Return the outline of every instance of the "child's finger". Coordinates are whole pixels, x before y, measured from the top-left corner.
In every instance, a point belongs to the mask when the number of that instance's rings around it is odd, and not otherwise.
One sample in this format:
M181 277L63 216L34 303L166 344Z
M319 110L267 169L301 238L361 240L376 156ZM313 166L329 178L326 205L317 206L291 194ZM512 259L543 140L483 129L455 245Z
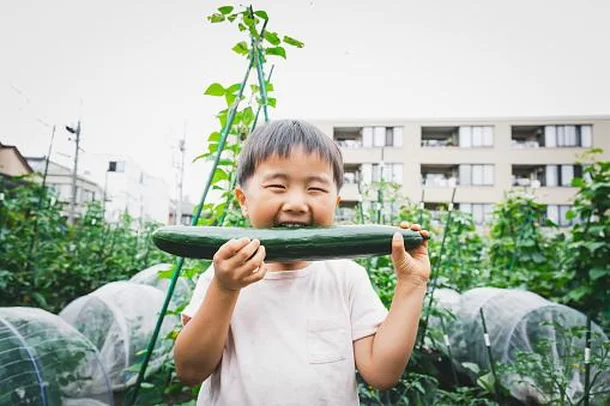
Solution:
M266 250L264 246L259 246L253 256L246 262L236 269L237 274L240 278L244 278L248 276L257 270L263 262L265 258L266 254Z
M236 253L231 258L227 259L227 265L232 269L237 269L239 268L253 257L257 251L260 246L260 241L256 239L253 239L240 250Z
M412 224L411 223L410 229L414 231L418 231L422 230L422 227L418 224L414 224L416 223Z
M407 221L402 221L399 223L399 227L404 229L408 229L410 227L410 223Z
M232 239L228 241L220 247L214 256L214 260L223 260L228 259L232 257L240 250L247 245L250 241L250 239L244 237L239 239Z
M265 263L263 262L262 261L256 272L252 272L251 274L247 276L243 279L244 283L248 284L248 285L259 281L263 279L266 274L268 270Z

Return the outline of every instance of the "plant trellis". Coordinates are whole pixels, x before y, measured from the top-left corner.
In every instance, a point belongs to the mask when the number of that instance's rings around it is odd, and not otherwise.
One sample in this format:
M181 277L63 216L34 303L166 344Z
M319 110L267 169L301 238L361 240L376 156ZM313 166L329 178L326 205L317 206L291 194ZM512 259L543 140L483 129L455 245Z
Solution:
M258 87L261 97L261 103L264 111L265 121L268 121L267 104L267 84L264 80L264 75L262 51L260 45L260 40L256 38L250 32L252 47L246 72L239 88L238 94L231 107L221 133L212 167L206 181L200 201L196 208L194 216L192 218L191 225L194 226L198 223L215 173L218 167L227 138L233 125L238 107L243 95L251 70L255 65L258 75ZM139 390L144 379L147 367L155 347L164 318L166 314L184 263L184 258L180 257L176 263L159 317L140 368L137 380L133 391L128 398L127 405L134 405L137 399ZM263 38L268 20L266 18L258 38ZM257 113L252 128L254 128L259 114ZM252 7L248 9L252 14Z

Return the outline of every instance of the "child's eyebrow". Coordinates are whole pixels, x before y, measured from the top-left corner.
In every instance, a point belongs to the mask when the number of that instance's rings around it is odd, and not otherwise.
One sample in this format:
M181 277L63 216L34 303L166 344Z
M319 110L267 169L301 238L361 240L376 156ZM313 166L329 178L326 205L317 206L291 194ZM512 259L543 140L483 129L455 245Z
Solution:
M272 173L267 175L263 177L263 182L271 181L277 179L286 180L290 177L286 174L281 172L275 172L277 173ZM326 184L331 184L330 180L326 177L318 175L311 175L313 176L308 176L306 179L307 182L316 181Z

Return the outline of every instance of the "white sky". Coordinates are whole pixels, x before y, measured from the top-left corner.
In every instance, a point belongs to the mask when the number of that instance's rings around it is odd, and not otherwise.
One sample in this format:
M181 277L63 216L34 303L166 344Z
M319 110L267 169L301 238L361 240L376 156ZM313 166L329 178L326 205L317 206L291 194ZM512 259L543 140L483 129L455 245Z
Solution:
M610 2L606 0L505 0L367 1L349 0L253 1L271 15L269 29L298 38L307 44L303 49L288 48L288 61L277 61L274 78L278 106L271 117L326 118L359 118L460 117L610 114ZM1 0L0 5L0 142L17 145L24 155L45 155L51 130L40 122L62 126L83 119L83 146L87 152L129 154L150 174L164 177L173 184L172 155L187 123L187 160L185 193L198 202L207 172L203 164L190 164L191 159L203 151L207 135L218 128L213 115L223 107L221 100L201 95L210 82L233 83L241 81L246 62L229 49L241 39L235 28L207 22L204 17L221 5L240 3L198 0L167 1L155 0ZM57 131L55 149L66 154L72 153L65 130Z

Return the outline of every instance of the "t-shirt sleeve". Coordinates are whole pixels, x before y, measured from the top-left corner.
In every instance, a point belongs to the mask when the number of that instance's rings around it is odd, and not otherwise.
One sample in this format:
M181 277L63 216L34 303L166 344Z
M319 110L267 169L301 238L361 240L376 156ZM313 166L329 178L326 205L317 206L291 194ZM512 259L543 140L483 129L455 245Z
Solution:
M206 271L200 274L191 298L189 303L184 309L181 314L183 322L183 324L185 320L190 320L195 314L199 308L204 298L211 281L214 273L212 264Z
M355 341L361 338L374 334L379 326L386 318L388 311L385 307L374 289L366 271L363 267L352 261L348 261L350 265L348 271L352 280L349 298L350 302L350 312L352 328L352 340Z

